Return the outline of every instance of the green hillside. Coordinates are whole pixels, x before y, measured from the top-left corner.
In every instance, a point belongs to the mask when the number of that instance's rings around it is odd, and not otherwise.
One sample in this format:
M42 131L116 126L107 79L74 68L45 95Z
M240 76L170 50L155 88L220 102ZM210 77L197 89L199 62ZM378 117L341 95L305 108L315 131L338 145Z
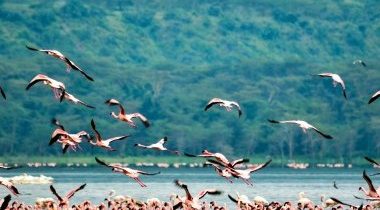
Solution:
M1 85L7 93L7 101L0 100L0 151L3 156L21 155L61 155L59 145L47 147L53 127L50 123L51 117L57 117L71 133L83 130L91 131L90 121L93 117L104 138L131 133L131 138L123 143L114 143L119 151L108 154L125 156L144 155L153 152L137 150L133 147L134 143L152 143L164 136L169 137L168 147L195 153L207 148L212 151L219 151L235 157L242 156L268 155L279 158L293 159L299 156L322 159L330 158L349 161L362 155L379 156L380 101L367 105L370 96L380 88L379 60L380 44L380 4L377 0L311 1L266 1L262 0L248 1L199 1L195 0L183 1L48 1L0 1L0 57ZM97 107L93 110L66 102L59 103L48 88L40 84L25 92L26 84L39 72L65 83L68 90L80 99ZM109 116L110 111L117 111L117 107L108 107L103 102L109 98L116 98L124 104L128 112L141 112L151 120L152 126L146 130L138 121L138 129L133 129ZM45 54L26 50L25 45L58 50L74 61L94 78L95 82L90 82L77 72L66 73L64 63ZM326 141L316 134L304 135L300 129L293 126L268 124L267 119L299 119L307 121L334 137L334 141ZM214 97L239 101L243 110L243 116L239 120L236 112L229 113L215 107L206 112L202 111L207 101ZM310 76L322 72L339 73L346 82L348 101L343 98L340 87L334 88L331 80ZM81 150L76 153L107 154L84 143ZM363 59L367 64L366 68L351 63L356 59ZM75 156L74 151L66 156Z

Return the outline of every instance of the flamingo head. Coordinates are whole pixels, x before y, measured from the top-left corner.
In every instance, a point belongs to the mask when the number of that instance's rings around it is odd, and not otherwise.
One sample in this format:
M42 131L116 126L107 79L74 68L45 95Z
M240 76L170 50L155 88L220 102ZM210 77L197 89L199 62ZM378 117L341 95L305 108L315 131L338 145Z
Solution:
M207 150L203 150L202 153L204 155L213 155L213 153L212 153Z

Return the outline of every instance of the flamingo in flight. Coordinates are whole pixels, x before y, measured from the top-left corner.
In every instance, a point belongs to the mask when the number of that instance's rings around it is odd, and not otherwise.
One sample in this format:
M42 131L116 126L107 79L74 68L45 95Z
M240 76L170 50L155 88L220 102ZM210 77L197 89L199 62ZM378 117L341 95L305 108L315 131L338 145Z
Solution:
M370 104L376 100L380 97L380 90L378 91L374 94L372 95L368 103L369 104Z
M334 197L329 198L333 201L342 205L350 207L350 209L354 209L361 210L363 209L363 204L360 205L362 206L355 206L351 204L345 203L341 201Z
M219 176L223 177L228 181L231 183L233 183L233 181L231 179L232 175L228 170L228 168L225 168L223 169L217 164L209 162L204 163L212 166L213 166L216 172Z
M179 155L179 151L168 150L164 145L167 141L168 139L165 135L165 137L161 139L156 143L149 145L144 145L137 143L139 144L135 144L136 147L140 147L146 149L152 149L162 151L168 151L175 154Z
M53 118L52 120L52 124L56 125L58 128L54 130L49 143L49 146L57 142L62 144L62 153L63 151L64 155L69 147L75 151L78 146L80 148L79 144L82 142L82 138L85 137L89 139L89 134L85 131L81 131L75 134L71 134L66 131L62 124L57 120Z
M108 164L103 161L102 161L96 157L95 158L96 162L102 165L112 168L112 171L124 174L124 175L128 176L136 181L142 187L147 187L141 180L139 177L141 174L144 175L155 175L160 174L160 172L152 173L148 173L143 171L132 169L127 167L123 167L119 164Z
M257 166L253 167L249 167L246 169L237 169L230 167L226 167L227 171L233 176L237 178L240 178L248 185L254 186L250 180L250 174L260 170L266 167L270 164L272 160L271 159L266 162ZM221 165L222 166L224 166L224 164L214 160L208 160L209 162Z
M50 189L52 193L56 196L59 202L59 207L67 207L69 205L69 201L75 194L77 192L85 188L86 184L83 184L77 188L74 189L70 191L63 197L62 197L58 194L53 186L54 185L50 185Z
M92 106L85 103L74 96L66 91L64 94L63 99L65 99L75 104L80 104L85 106L89 108L95 109L96 108Z
M58 100L59 97L61 102L62 101L64 97L66 89L64 84L61 82L55 80L47 76L42 74L38 74L30 81L26 88L26 90L28 90L35 84L39 82L44 82L42 83L51 87L55 96Z
M112 148L110 145L113 141L122 140L130 136L130 135L119 136L111 138L104 140L103 139L100 134L96 129L96 126L94 121L92 118L91 122L91 126L93 130L95 133L95 142L92 141L92 138L88 140L90 144L94 145L92 146L97 146L103 148L104 148L111 151L116 151L116 149Z
M201 209L201 206L198 201L208 194L211 195L219 195L223 192L215 189L207 189L203 190L196 195L198 196L192 196L188 189L188 186L178 180L175 180L174 182L176 186L184 190L186 194L186 196L181 198L180 199L182 203L183 208L186 209Z
M204 110L205 111L206 111L210 108L215 105L219 105L220 107L224 107L226 110L230 112L234 106L235 107L238 109L239 118L242 114L242 112L240 106L237 102L233 101L224 100L219 98L214 98L209 101Z
M29 50L43 52L49 55L59 59L66 63L67 69L66 69L69 73L70 69L72 69L78 71L88 79L88 80L93 81L94 81L92 77L91 77L84 71L80 68L72 61L65 56L60 52L56 50L44 49L39 49L27 46L26 46Z
M282 123L294 124L298 125L301 129L302 127L303 132L306 133L306 130L311 129L315 131L322 136L327 139L333 139L333 137L322 132L310 124L305 121L300 120L296 120L280 121L272 120L268 119L268 120L270 123L274 123L279 124L277 123L284 124Z
M4 91L2 87L0 85L0 92L3 98L6 100L6 96Z
M0 178L0 185L6 186L5 187L9 190L10 190L11 193L16 196L20 195L20 194L17 188L15 187L13 183L3 178Z
M314 76L326 77L330 77L333 81L334 88L335 87L336 87L338 83L340 85L342 89L343 95L345 98L346 99L347 99L346 92L345 84L341 77L337 74L331 73L321 73Z
M364 66L362 67L366 67L367 66L365 62L359 59L355 60L353 62L354 65L359 65L357 64Z
M132 127L135 128L137 127L133 120L133 118L138 118L143 123L145 127L149 127L150 125L150 124L147 118L143 115L139 113L126 114L125 111L124 107L120 104L120 102L115 99L110 99L105 102L105 103L111 106L119 106L120 111L118 115L117 115L113 112L111 112L111 116L118 120L123 121L127 123Z
M244 158L235 160L231 162L222 154L220 153L214 153L210 152L207 150L203 150L201 154L199 155L194 155L186 153L185 154L184 152L185 156L192 157L198 157L211 158L215 158L220 163L224 165L222 166L234 168L237 165L242 163L249 162L249 159Z
M369 188L368 191L363 188L364 187L359 187L359 191L363 191L365 195L371 198L373 198L380 199L380 195L378 191L374 188L372 181L366 173L365 169L363 172L363 179L366 181Z

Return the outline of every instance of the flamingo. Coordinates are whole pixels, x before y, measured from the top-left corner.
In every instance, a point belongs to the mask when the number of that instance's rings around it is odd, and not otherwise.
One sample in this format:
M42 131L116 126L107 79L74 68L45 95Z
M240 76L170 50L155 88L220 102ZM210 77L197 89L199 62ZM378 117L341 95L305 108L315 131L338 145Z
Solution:
M65 92L63 98L64 99L65 99L75 104L80 104L85 106L89 108L95 109L96 108L92 106L85 103L77 98L71 94L67 92Z
M235 203L236 203L238 208L240 208L244 207L244 209L248 209L253 208L251 209L255 208L255 204L250 201L248 197L249 196L244 195L240 195L240 194L236 192L237 196L237 198L232 197L229 193L228 195L229 199Z
M180 198L182 202L182 207L183 205L184 209L191 209L189 208L200 209L201 207L201 206L198 201L208 194L213 195L219 195L223 192L215 189L206 189L199 192L197 196L193 197L190 193L187 185L183 183L178 180L175 180L174 182L176 186L184 190L186 194L186 197L184 197Z
M35 84L39 82L43 82L43 84L50 86L52 89L56 98L60 98L60 101L62 101L64 97L66 89L64 84L61 82L55 80L47 76L42 74L38 74L30 81L26 88L26 90L28 90Z
M331 199L332 198L325 199L325 195L321 195L321 199L320 197L322 203L322 207L325 208L333 207L334 206L338 204L339 204L339 203Z
M148 173L143 171L137 170L131 168L125 167L120 166L122 165L116 164L108 164L103 161L102 161L96 157L95 158L95 159L98 164L106 166L112 168L112 171L124 174L124 175L128 176L136 181L142 187L147 187L140 179L139 177L141 174L146 175L155 175L160 174L160 172L152 173Z
M60 52L56 50L44 49L37 49L32 47L26 46L29 50L43 52L45 53L61 60L66 63L67 69L66 69L69 73L71 68L72 69L78 71L88 79L88 80L93 81L94 81L92 77L91 77L84 71L80 68L72 61L65 56Z
M336 87L338 83L341 87L343 92L344 97L347 99L346 93L345 88L346 90L344 82L338 74L330 73L321 73L314 76L326 77L330 77L333 81L334 88L335 87Z
M6 210L8 206L11 199L11 195L9 194L3 198L1 203L0 210Z
M227 168L221 169L223 168L219 167L219 165L214 163L208 162L205 163L211 165L214 167L214 168L216 172L219 176L223 177L228 181L231 183L232 183L234 182L230 179L232 175L228 170Z
M5 179L0 177L0 185L2 185L9 189L11 193L16 196L20 195L20 194L18 190L14 185L13 183Z
M184 152L185 156L192 157L203 157L208 158L212 157L214 158L226 167L230 167L234 168L237 165L242 163L249 162L249 159L244 158L235 160L231 162L222 154L220 153L214 153L208 151L208 150L204 150L203 149L202 154L198 155L194 155L186 153L185 154Z
M214 98L209 101L204 110L205 111L206 111L210 108L215 105L219 105L220 107L224 107L226 110L230 112L234 106L235 107L238 109L239 118L242 114L242 112L240 106L237 102L233 101L224 100L219 98Z
M90 144L103 148L104 148L111 151L116 151L116 149L112 148L110 145L113 141L122 140L130 136L130 135L119 136L107 139L108 140L103 140L100 134L96 129L96 126L94 121L92 118L91 122L91 126L93 130L95 133L95 140L97 141L93 142L92 139L90 139L88 140Z
M365 62L359 59L355 60L353 62L354 66L355 65L359 64L363 66L364 67L366 67L367 66Z
M300 192L299 194L299 198L298 203L299 203L303 206L302 207L309 205L314 206L313 203L309 198L305 197L305 193L304 192Z
M83 184L77 188L74 189L70 191L63 197L62 197L58 194L53 186L54 185L50 185L50 189L52 193L56 196L59 202L59 207L68 207L69 203L69 201L75 194L77 192L85 188L86 184Z
M360 205L362 206L355 206L351 204L345 203L341 201L334 197L331 197L330 199L342 205L344 205L350 207L352 209L356 209L361 210L363 208L363 204Z
M111 106L117 105L118 106L119 106L120 111L118 115L117 115L113 112L111 112L111 116L115 118L128 123L131 127L135 128L137 127L134 122L133 119L134 118L139 118L146 128L147 127L151 126L147 118L143 115L139 113L126 114L125 111L124 107L120 104L120 102L114 99L110 99L105 102L105 103Z
M369 188L367 192L363 187L359 187L359 191L363 191L365 195L371 198L373 198L380 199L380 195L378 191L375 189L371 180L366 173L365 169L363 172L363 179L366 181Z
M324 138L329 139L333 139L333 137L329 135L323 133L319 130L310 124L305 121L299 120L294 120L282 121L270 120L271 119L267 120L271 123L286 123L295 124L302 128L303 132L306 133L306 130L311 129L312 129L324 137Z
M369 104L370 104L376 100L380 97L380 90L378 91L374 94L372 95L368 103Z
M2 87L0 85L0 92L3 98L6 100L6 96L4 91Z
M139 147L147 149L152 149L162 151L168 151L172 153L174 153L178 155L179 155L179 151L175 151L169 150L163 145L167 142L168 139L165 135L165 137L161 139L156 143L149 145L144 145L137 143L139 144L135 144L136 147Z

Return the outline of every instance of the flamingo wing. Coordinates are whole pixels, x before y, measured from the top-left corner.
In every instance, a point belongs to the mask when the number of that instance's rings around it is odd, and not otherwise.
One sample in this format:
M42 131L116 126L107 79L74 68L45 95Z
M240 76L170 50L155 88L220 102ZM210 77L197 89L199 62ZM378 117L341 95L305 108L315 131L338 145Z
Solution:
M374 165L380 166L380 164L374 160L370 158L365 156L364 158L371 163L376 164Z
M176 186L183 189L184 190L185 190L186 195L186 199L190 201L194 200L193 199L193 198L190 193L188 189L188 186L187 185L183 183L178 180L175 180L174 182Z
M370 104L376 100L380 97L380 91L377 91L370 99L368 103L369 104Z
M132 119L133 118L137 118L141 120L140 121L144 124L145 127L149 127L150 125L150 123L147 118L143 115L139 113L135 113L131 114Z
M57 197L59 201L62 201L63 200L61 196L58 194L53 186L54 185L50 185L50 189L53 194Z
M225 103L224 102L222 99L218 98L214 98L210 100L204 109L204 111L206 111L214 105L217 104Z
M2 87L0 85L0 92L3 98L6 99L6 96L4 91Z
M322 136L327 139L333 139L333 137L318 130L317 128L313 127L312 128L312 129Z
M260 166L254 167L249 168L250 172L250 173L255 172L262 169L266 167L271 163L272 159L269 159L268 161L263 164L258 165Z
M96 137L96 141L101 141L102 139L100 133L96 130L96 126L94 121L92 118L91 122L91 126L93 130L95 133Z
M200 192L199 191L198 198L198 199L202 199L204 196L208 194L213 195L218 195L222 194L222 191L221 191L214 189L206 189L204 190Z
M88 80L93 81L95 80L91 77L84 71L80 68L72 61L66 57L64 58L66 63L73 69L78 71L88 79Z
M75 193L85 188L86 184L87 183L83 184L77 188L70 191L68 193L66 196L67 199L69 199L74 196Z
M119 136L107 139L108 140L103 140L103 143L104 141L107 145L108 144L114 141L121 140L122 140L130 136L131 135L126 135L122 136Z
M11 199L11 195L9 194L3 198L3 201L0 207L0 210L6 210L8 206Z
M107 100L104 102L110 106L115 106L115 105L119 106L120 112L122 115L125 115L125 111L124 107L120 104L120 102L115 99L112 98Z

